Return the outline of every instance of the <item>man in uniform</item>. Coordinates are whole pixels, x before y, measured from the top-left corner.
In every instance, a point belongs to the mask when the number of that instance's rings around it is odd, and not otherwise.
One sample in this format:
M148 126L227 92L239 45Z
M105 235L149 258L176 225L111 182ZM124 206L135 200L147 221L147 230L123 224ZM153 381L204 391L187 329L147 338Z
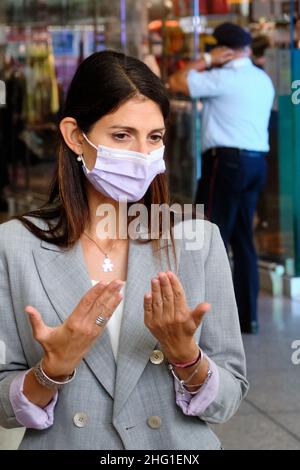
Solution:
M169 80L169 88L176 92L181 92L194 98L201 98L203 103L202 120L202 176L198 183L198 188L195 202L204 204L207 218L218 225L226 247L231 246L234 261L233 278L242 332L253 333L258 332L257 307L257 300L259 288L257 257L253 239L253 220L259 194L263 187L266 179L266 156L269 149L268 126L274 95L274 90L271 80L265 72L254 65L251 60L251 34L233 23L224 23L216 28L214 35L218 45L211 52L203 54L199 60L191 62L183 69L172 75Z

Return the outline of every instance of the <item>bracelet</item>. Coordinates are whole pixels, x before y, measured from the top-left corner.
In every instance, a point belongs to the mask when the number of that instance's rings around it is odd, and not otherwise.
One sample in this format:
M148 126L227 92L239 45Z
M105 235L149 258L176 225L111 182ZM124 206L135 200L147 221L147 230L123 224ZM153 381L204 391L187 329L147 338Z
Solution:
M48 377L45 373L42 367L42 358L38 363L33 369L33 372L36 379L39 384L49 389L61 389L64 385L69 383L75 378L76 374L76 367L74 370L71 375L69 375L67 379L64 381L56 381Z
M211 377L213 373L209 366L207 373L207 375L205 379L201 384L193 385L189 385L189 387L197 387L199 388L195 391L191 391L185 388L183 389L192 395L196 395L199 391L200 388L207 384L207 383ZM184 388L184 385L183 386Z
M200 347L198 345L199 351L198 355L196 359L192 361L184 363L178 363L170 362L170 363L173 367L182 368L186 368L190 367L194 365L199 361L202 361L202 351Z
M183 395L186 391L192 395L193 395L198 393L200 388L207 383L212 375L212 371L209 366L208 368L205 380L200 384L188 385L189 381L196 375L202 362L203 356L199 364L190 376L185 380L180 379L175 372L173 367L172 364L168 364L168 367L176 381L179 383L179 392ZM193 387L197 387L198 389L194 392L192 392L185 388L186 386Z
M195 376L199 369L199 364L189 377L185 380L180 379L175 372L171 363L170 365L169 363L168 367L175 379L180 383L181 389L182 390L183 390L183 386L188 384L191 379Z

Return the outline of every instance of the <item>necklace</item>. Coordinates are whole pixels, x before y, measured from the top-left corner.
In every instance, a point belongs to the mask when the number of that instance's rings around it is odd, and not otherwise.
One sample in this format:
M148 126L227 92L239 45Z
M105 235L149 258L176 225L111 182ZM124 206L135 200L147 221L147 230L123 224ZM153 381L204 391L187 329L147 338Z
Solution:
M114 266L111 260L108 255L108 254L114 247L116 243L116 241L113 243L109 251L107 252L105 252L97 242L93 239L85 232L84 233L84 234L90 241L94 243L97 247L105 256L104 261L102 265L102 268L104 272L109 272L113 271L113 268Z

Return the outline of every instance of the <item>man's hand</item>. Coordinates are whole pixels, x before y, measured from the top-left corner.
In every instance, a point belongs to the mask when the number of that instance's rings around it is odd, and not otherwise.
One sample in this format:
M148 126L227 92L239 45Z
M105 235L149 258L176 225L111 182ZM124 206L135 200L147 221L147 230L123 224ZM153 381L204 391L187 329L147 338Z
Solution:
M228 47L220 46L221 47L216 47L211 50L210 53L212 61L212 66L220 66L231 60L233 60L234 56L234 51Z
M167 87L174 92L180 92L188 96L190 95L187 79L188 72L192 69L200 72L204 71L207 67L206 62L202 56L199 59L189 62L184 68L179 70L170 76L168 82ZM235 55L233 50L229 48L225 47L216 47L210 51L211 61L211 66L220 66L233 59Z

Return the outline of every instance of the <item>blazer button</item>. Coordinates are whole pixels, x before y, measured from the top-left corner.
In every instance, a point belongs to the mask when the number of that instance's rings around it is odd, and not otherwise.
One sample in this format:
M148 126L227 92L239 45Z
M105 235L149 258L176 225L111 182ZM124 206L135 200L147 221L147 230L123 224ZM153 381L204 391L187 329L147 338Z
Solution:
M86 426L88 420L88 416L84 413L83 412L79 412L75 414L73 418L74 425L80 428L82 428Z
M152 355L151 353L150 359L151 363L157 365L161 364L164 360L164 354L159 350L153 350Z
M161 427L162 421L160 416L150 416L147 421L148 424L150 428L155 429L157 429Z

